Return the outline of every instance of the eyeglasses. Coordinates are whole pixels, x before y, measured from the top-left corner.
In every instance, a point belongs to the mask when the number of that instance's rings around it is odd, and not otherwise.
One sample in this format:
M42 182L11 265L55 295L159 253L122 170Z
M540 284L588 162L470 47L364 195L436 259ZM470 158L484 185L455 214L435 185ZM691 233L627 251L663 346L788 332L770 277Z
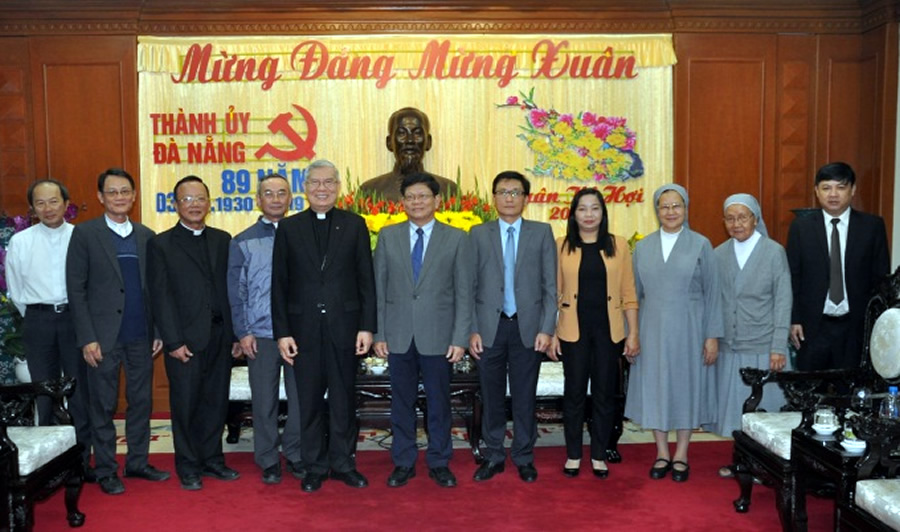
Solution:
M726 216L723 221L728 225L734 225L736 222L742 225L747 223L755 217L752 215L741 214L736 216Z
M284 199L289 196L289 192L285 190L280 190L276 192L271 190L265 190L261 195L267 199L274 199L272 198Z
M329 178L324 180L314 179L306 179L306 188L311 189L317 189L323 187L330 190L336 187L338 183L337 179Z
M432 194L423 193L421 194L408 194L403 196L404 200L411 203L418 201L425 201L434 197L436 195Z
M119 197L126 198L131 197L135 190L128 188L130 189L109 189L104 191L103 194L108 197L115 198Z
M661 212L678 212L684 209L684 204L676 203L667 204L659 205L657 209Z
M502 196L507 198L511 198L515 199L521 196L525 196L524 190L518 189L514 189L510 190L504 189L505 190L500 190L493 192L497 196Z
M189 196L184 196L178 199L178 202L183 205L188 205L196 203L203 204L207 202L208 198L205 196L193 196L187 195Z

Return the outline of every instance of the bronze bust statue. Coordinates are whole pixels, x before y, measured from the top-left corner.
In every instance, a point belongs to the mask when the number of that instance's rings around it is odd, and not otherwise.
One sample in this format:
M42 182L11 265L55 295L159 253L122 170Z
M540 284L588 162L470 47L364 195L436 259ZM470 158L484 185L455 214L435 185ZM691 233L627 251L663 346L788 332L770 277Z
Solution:
M395 201L400 201L400 183L405 175L422 172L430 174L439 182L441 195L454 195L459 192L456 183L448 179L425 171L422 159L427 151L431 148L432 140L428 116L417 108L407 107L396 111L389 118L386 142L387 149L395 155L395 163L392 171L368 180L360 185L360 190L369 193L374 193L385 199Z

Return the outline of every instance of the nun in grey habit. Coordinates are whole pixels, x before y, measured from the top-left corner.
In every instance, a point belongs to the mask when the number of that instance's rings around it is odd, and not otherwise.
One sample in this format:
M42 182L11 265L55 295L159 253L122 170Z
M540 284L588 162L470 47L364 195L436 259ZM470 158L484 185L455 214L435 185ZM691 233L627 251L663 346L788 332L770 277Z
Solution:
M718 340L723 334L723 327L718 270L710 240L688 228L687 217L689 199L685 188L675 184L666 184L655 191L653 200L661 228L637 243L633 258L634 275L639 305L640 355L632 359L626 403L625 416L647 429L653 429L657 450L657 458L650 471L651 478L662 479L671 471L673 480L681 482L689 479L688 450L692 430L714 420L715 382L714 365L718 350ZM674 455L669 455L668 434L670 430L677 430L677 443Z
M784 247L769 238L758 202L750 194L735 194L726 199L723 207L725 227L731 238L715 249L721 288L724 325L724 336L720 344L720 353L716 366L717 411L714 421L707 429L724 436L731 436L733 432L741 430L742 404L749 397L750 388L742 382L739 371L743 367L780 371L788 365L788 343L792 302L791 276ZM760 407L768 411L778 411L785 402L783 392L777 386L768 386L765 391ZM724 470L719 474L729 476Z

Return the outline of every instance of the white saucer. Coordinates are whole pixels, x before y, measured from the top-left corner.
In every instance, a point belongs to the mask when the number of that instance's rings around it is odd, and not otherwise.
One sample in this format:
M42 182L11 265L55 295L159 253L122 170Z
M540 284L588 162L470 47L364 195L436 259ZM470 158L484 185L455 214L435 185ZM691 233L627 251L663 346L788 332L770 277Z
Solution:
M839 443L849 452L863 452L866 448L866 442L861 440L843 440Z
M825 426L816 424L813 424L812 427L817 434L824 436L828 435L832 435L839 427L838 425L829 426Z

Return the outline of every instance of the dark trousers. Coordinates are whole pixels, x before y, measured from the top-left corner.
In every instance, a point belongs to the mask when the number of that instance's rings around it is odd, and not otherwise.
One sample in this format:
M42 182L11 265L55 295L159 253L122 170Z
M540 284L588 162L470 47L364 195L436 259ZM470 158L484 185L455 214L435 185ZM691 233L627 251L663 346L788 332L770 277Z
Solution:
M418 396L419 378L420 371L425 394L427 409L428 446L426 453L426 463L429 468L446 467L452 456L450 394L450 383L452 366L442 354L434 355L423 355L419 353L413 341L408 351L401 354L391 353L388 357L392 398L391 405L391 426L393 435L391 454L395 466L414 467L418 453L416 442L416 404Z
M504 441L506 432L506 387L508 377L513 423L513 438L510 453L512 461L518 466L534 462L533 449L537 439L537 427L535 415L537 381L543 355L523 345L517 320L501 318L493 345L485 348L478 363L483 407L482 429L485 446L485 458L491 463L500 463L505 461Z
M179 476L201 473L204 466L225 464L222 448L222 438L227 414L231 361L230 352L231 331L225 332L222 323L212 324L210 339L206 349L193 352L193 357L186 363L165 354L165 366L170 385L171 415L176 471Z
M300 418L297 381L293 367L285 363L281 357L275 339L256 337L257 353L254 359L247 360L252 402L254 457L256 463L260 468L265 469L279 463L279 444L286 459L291 462L301 462L300 435ZM278 424L279 402L279 385L283 369L284 373L284 384L287 401L287 419L285 423L283 434L279 434Z
M804 331L805 340L797 354L797 369L804 371L850 368L858 368L860 363L862 330L855 326L849 314L841 317L836 317L823 316L817 331Z
M615 394L617 390L619 374L618 361L624 344L612 342L607 331L601 329L581 328L579 341L573 342L561 342L564 374L564 395L563 400L564 432L568 459L582 459L582 441L588 380L590 380L592 413L591 434L591 458L597 460L606 460L605 450L609 441L614 421L615 407Z
M118 400L120 366L124 366L127 404L125 429L127 445L125 470L134 471L141 470L147 465L150 435L150 418L152 407L152 389L153 362L150 343L146 338L126 344L118 344L110 351L102 353L103 358L96 368L87 367L87 376L91 392L89 412L93 434L95 468L97 477L102 478L115 474L118 468L116 460L116 431L113 420Z
M357 364L354 347L339 349L333 344L324 313L320 322L320 349L300 352L296 358L295 372L300 406L301 440L301 455L310 472L323 474L330 469L337 472L346 472L355 469L354 450L358 432L355 410L355 379ZM327 403L324 396L327 390L328 396Z
M29 372L33 382L60 378L61 373L74 378L76 382L73 394L67 401L69 410L75 427L77 441L84 445L83 457L85 464L89 463L92 445L91 428L88 412L89 396L89 386L86 373L87 367L81 352L76 346L74 329L69 311L58 313L51 310L27 308L23 326L23 340ZM56 424L52 414L52 398L40 395L37 400L39 424L44 425Z

